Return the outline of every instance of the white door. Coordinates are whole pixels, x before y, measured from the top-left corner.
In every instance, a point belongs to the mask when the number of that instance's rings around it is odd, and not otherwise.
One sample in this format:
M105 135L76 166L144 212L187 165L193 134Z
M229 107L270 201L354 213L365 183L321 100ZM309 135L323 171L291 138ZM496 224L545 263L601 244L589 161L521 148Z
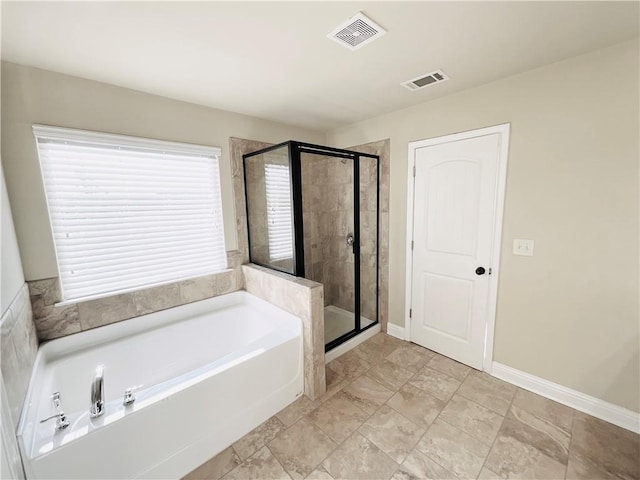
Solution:
M502 133L493 133L452 140L446 138L459 138L461 134L443 138L441 143L430 141L422 147L418 141L413 149L414 171L412 252L411 266L410 340L475 368L482 370L488 319L490 299L489 291L492 269L492 255L494 250L497 202L503 198L495 187L501 183L498 178Z

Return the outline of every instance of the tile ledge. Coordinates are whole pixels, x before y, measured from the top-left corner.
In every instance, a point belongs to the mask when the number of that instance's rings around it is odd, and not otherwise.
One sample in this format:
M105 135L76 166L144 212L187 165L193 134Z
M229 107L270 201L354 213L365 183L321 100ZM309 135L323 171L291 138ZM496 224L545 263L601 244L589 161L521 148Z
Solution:
M261 272L269 275L274 276L310 289L318 288L323 286L322 284L302 277L297 277L293 275L289 274L251 263L247 263L242 265L243 270L248 269Z
M205 277L220 275L235 271L234 268L227 268L227 269L212 273L201 275L194 277L187 277L182 279L165 282L157 283L138 288L134 288L90 296L58 302L53 305L55 307L60 308L74 305L100 299L104 299L114 297L121 295L132 294L138 292L143 292L158 287L163 286L178 285L183 282L195 280Z

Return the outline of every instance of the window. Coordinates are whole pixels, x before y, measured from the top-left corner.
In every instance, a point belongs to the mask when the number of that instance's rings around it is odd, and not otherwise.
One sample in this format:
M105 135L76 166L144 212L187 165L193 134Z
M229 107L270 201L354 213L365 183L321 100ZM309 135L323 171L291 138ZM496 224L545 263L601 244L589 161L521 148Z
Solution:
M224 238L218 157L220 148L200 146L36 125L33 129L37 143L55 246L64 300L72 300L105 295L179 280L224 270L227 266Z
M267 222L269 257L271 261L293 258L292 221L291 189L290 180L289 165L267 164L265 166L265 185L267 204Z

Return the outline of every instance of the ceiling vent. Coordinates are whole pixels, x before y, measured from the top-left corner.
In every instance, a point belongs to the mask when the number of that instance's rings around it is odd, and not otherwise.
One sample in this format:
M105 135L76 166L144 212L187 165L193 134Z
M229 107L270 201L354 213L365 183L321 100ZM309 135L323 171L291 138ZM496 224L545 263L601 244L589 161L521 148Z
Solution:
M385 34L385 30L362 13L358 13L340 25L326 36L352 51L362 47Z
M439 83L444 82L450 78L441 70L436 70L436 71L426 74L420 76L411 80L404 82L401 85L412 91L418 90Z

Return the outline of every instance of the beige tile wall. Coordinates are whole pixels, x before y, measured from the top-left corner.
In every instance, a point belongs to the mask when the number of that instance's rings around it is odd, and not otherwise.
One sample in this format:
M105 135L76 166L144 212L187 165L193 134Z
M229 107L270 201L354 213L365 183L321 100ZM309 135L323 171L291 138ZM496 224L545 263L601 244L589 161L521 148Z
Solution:
M62 300L58 278L52 278L28 282L34 322L38 338L43 341L57 338L192 302L232 292L242 288L241 255L239 251L232 251L227 253L229 269L223 272L113 296L60 306L54 305Z
M325 286L325 305L334 305L351 312L354 312L354 257L351 249L346 244L346 235L353 232L353 162L346 159L344 164L340 158L321 156L303 153L301 157L302 175L302 192L304 224L305 277L321 283Z
M354 312L354 259L351 249L346 246L346 235L353 232L353 165L350 160L343 163L340 158L303 154L302 159L305 265L306 277L323 284L325 288L325 305L335 305L350 312ZM360 161L360 196L361 286L361 316L375 320L377 300L380 296L380 324L386 330L387 315L388 267L388 243L389 149L388 140L354 147L349 149L380 156L379 215L376 219L377 183L377 172L375 160L362 157ZM379 245L380 278L379 295L376 289L376 277L378 270L376 255L376 246ZM377 220L379 224L379 237L376 241Z
M2 376L13 423L13 425L17 425L22 406L27 390L38 347L38 340L32 319L32 309L30 304L28 286L24 284L2 317L0 325L0 355Z

